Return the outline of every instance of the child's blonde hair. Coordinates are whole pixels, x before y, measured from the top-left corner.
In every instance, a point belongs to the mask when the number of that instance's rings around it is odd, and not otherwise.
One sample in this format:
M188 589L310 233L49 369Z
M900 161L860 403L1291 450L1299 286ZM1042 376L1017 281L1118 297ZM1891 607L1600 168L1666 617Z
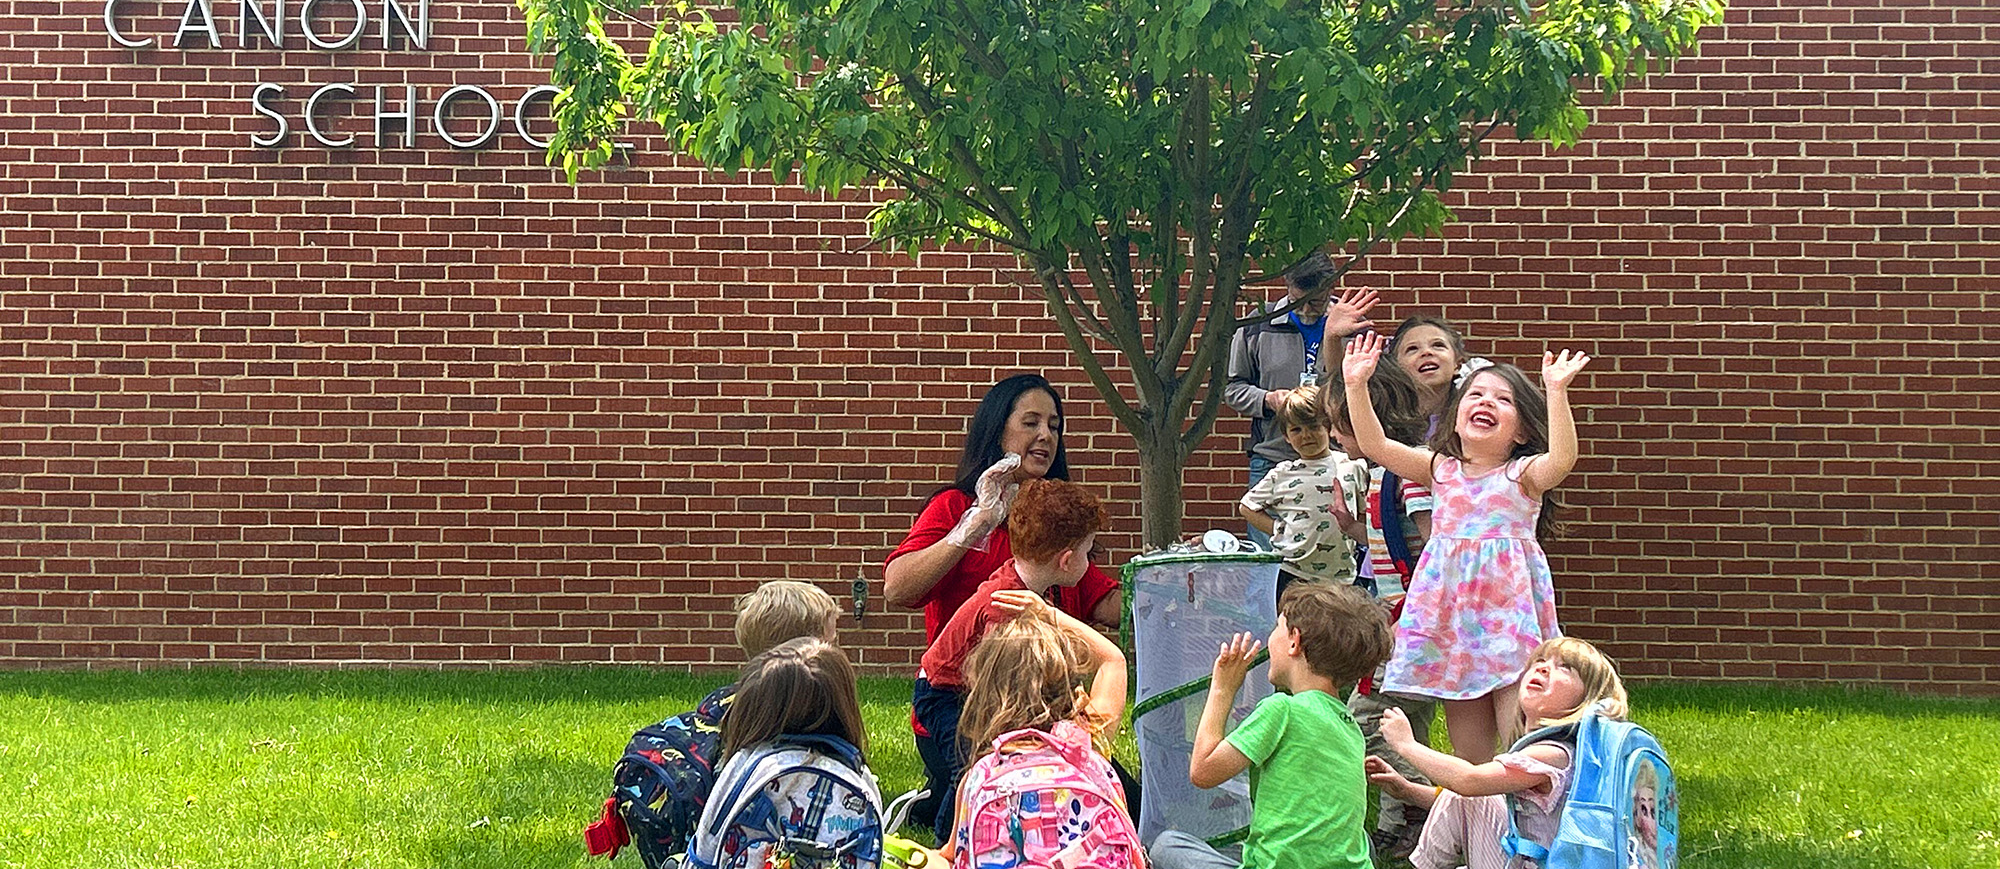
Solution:
M1293 424L1330 429L1333 427L1333 420L1327 407L1319 401L1320 388L1316 386L1302 386L1289 392L1283 404L1276 414L1277 421L1280 427L1288 427Z
M827 626L839 613L838 603L827 592L809 583L787 580L778 580L765 583L755 590L736 599L735 635L747 658L752 658L786 641L802 637L811 637L831 641Z
M1578 706L1559 716L1530 721L1523 712L1522 733L1514 734L1510 740L1516 740L1529 729L1567 724L1580 720L1595 707L1600 714L1616 720L1625 720L1630 713L1627 693L1613 661L1588 642L1574 637L1560 637L1544 641L1531 654L1530 665L1546 660L1552 660L1576 673L1584 689L1584 696Z
M1049 730L1059 721L1075 721L1097 735L1110 722L1089 720L1088 697L1081 683L1091 675L1091 655L1085 639L1037 614L1025 613L993 627L975 646L964 667L967 689L960 729L975 759L991 750L993 739L1010 731L1026 728Z

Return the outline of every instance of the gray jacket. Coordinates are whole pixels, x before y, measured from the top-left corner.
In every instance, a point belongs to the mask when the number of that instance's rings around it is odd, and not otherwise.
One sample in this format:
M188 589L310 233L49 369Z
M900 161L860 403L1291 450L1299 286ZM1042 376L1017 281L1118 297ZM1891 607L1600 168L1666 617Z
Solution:
M1305 366L1305 342L1299 330L1290 321L1289 315L1280 315L1241 328L1232 339L1224 397L1226 403L1251 419L1251 434L1244 447L1247 454L1285 462L1299 457L1285 439L1282 428L1273 424L1273 412L1264 404L1267 392L1298 388ZM1325 334L1316 367L1320 385L1333 383L1338 380L1337 368L1329 369L1329 362L1339 359L1341 335Z

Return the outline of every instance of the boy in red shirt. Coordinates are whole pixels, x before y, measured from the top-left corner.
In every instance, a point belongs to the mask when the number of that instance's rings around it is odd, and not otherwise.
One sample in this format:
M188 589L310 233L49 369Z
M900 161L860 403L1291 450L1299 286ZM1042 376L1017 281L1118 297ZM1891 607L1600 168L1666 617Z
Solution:
M946 786L934 825L941 843L951 828L954 793L965 764L965 747L958 740L958 721L963 708L966 688L962 668L971 651L992 626L1011 617L1011 613L993 607L993 593L1010 589L1026 590L1049 598L1052 589L1075 587L1087 574L1096 533L1107 523L1107 515L1097 498L1067 481L1045 479L1026 482L1010 508L1007 521L1013 557L993 573L955 613L923 656L914 702L916 721L944 747L943 757L924 757L932 780ZM1086 622L1091 612L1064 611Z

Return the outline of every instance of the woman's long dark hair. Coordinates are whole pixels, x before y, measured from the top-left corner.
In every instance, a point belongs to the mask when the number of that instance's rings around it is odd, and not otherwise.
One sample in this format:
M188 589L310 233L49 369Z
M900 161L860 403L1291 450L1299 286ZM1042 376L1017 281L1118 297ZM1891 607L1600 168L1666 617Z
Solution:
M979 475L1005 455L1001 440L1015 404L1022 395L1037 390L1047 393L1053 401L1060 421L1064 419L1061 398L1052 385L1040 375L1020 374L1002 380L991 387L982 399L969 424L954 481L947 489L956 488L968 494L976 494L975 487ZM1056 451L1046 479L1068 480L1069 476L1064 443L1058 427Z

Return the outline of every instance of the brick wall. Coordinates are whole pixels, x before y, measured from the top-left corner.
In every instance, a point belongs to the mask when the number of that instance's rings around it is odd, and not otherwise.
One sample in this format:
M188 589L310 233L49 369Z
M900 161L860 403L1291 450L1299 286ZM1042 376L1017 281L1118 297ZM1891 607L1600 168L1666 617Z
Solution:
M879 561L953 462L960 430L984 386L1008 372L1039 369L1066 386L1075 476L1113 499L1117 557L1130 556L1137 526L1134 458L1007 255L951 250L910 259L866 247L866 207L678 164L659 140L636 135L633 161L569 187L504 122L493 145L457 151L433 130L432 106L453 84L483 87L507 114L542 77L524 55L518 9L502 0L436 0L429 46L382 45L379 3L355 48L311 49L290 13L284 51L238 48L237 4L214 5L223 47L171 47L183 4L120 0L113 20L145 49L116 47L92 1L0 1L0 664L651 662L700 666L733 662L726 600L770 577L816 580L841 596L857 574L877 585L876 612L842 634L864 664L895 669L917 654L913 618L879 611ZM1687 61L1600 109L1584 145L1562 152L1504 145L1456 193L1461 223L1373 258L1367 280L1387 291L1390 318L1437 311L1467 325L1476 352L1524 362L1552 343L1604 357L1578 396L1585 456L1566 491L1577 536L1552 548L1566 623L1647 677L1888 682L1944 692L1990 693L2000 681L2000 385L2000 143L2000 13L1987 3L1747 2ZM1243 481L1239 421L1226 420L1189 472L1190 529L1228 524ZM416 147L375 147L373 86L417 89ZM302 130L305 102L325 83L355 83L358 99L328 101L318 115L355 146L327 149ZM275 127L251 102L267 81L291 130L282 148L252 146ZM445 129L463 140L484 127L485 105L459 99ZM314 32L331 41L354 23L323 3Z

